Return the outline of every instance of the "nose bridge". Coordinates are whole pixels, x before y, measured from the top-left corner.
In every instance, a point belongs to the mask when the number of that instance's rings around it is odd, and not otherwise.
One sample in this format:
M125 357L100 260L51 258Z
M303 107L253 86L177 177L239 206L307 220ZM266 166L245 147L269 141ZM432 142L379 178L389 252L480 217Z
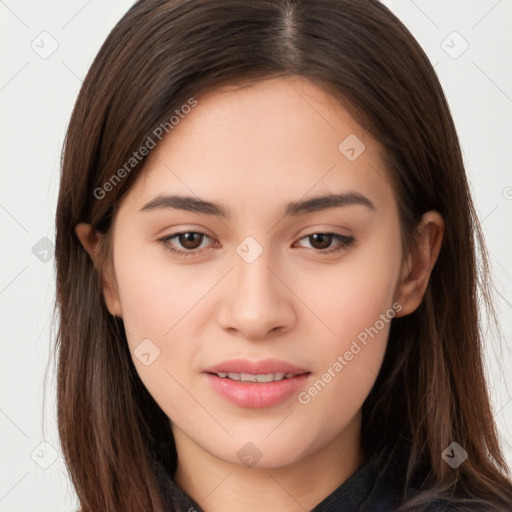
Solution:
M286 328L290 326L295 317L292 304L287 296L286 288L280 280L274 274L276 265L270 259L271 251L266 249L252 237L247 237L237 247L231 279L231 286L228 292L229 297L224 301L220 320L223 327L235 329L244 335L253 338L262 337L268 332L277 328Z

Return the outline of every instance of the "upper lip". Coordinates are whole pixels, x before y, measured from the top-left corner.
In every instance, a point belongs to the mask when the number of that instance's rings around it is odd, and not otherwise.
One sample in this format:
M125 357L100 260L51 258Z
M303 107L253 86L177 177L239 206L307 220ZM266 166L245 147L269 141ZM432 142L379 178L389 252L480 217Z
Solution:
M222 362L204 369L203 372L216 374L221 372L230 373L244 373L256 375L275 373L292 373L297 375L307 373L309 373L309 371L287 362L275 359L269 359L254 361L242 358L237 358Z

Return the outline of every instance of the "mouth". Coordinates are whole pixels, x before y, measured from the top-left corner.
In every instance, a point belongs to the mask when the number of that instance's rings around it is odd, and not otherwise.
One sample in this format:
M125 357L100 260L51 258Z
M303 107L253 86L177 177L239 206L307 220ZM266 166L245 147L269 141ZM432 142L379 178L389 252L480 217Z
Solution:
M262 408L276 406L289 400L292 396L297 394L301 387L305 386L311 372L286 362L270 359L258 361L252 361L245 359L234 359L203 370L207 383L221 396L239 407L254 408Z
M229 379L234 381L260 383L276 382L287 379L293 378L299 375L302 375L308 372L292 373L284 373L280 372L276 373L258 374L245 373L229 372L220 372L216 373L211 373L211 374L221 378Z

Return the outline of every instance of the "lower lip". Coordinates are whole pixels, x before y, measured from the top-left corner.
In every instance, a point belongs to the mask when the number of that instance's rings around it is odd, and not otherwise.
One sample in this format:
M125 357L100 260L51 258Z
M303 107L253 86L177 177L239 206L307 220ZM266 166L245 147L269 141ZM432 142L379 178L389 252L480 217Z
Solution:
M205 373L206 377L210 385L221 395L238 406L250 408L262 408L274 406L284 401L297 392L302 387L309 376L308 373L285 379L266 383L242 382L220 377L213 374Z

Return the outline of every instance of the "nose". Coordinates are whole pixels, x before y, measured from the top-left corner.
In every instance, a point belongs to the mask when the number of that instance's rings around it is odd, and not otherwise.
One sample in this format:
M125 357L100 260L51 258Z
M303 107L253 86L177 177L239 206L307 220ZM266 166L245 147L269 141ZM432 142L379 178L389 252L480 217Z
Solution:
M245 338L253 340L268 338L269 333L274 332L283 333L293 328L297 320L296 310L293 301L293 294L286 285L287 276L282 274L268 259L264 251L254 262L248 263L236 255L234 263L234 268L222 291L223 295L222 305L219 314L219 324L224 329Z

